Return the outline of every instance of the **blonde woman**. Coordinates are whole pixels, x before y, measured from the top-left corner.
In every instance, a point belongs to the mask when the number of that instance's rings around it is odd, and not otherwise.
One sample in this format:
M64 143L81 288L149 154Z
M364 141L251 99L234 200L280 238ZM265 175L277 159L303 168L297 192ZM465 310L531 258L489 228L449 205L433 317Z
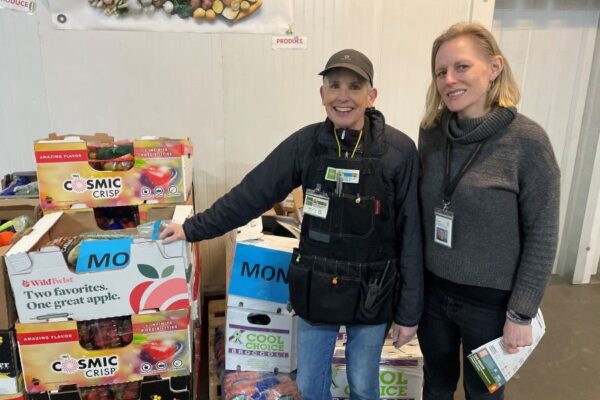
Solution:
M425 361L424 400L452 399L460 373L461 344L466 399L503 399L503 387L491 395L465 358L472 350L501 335L507 352L515 352L532 342L531 321L538 309L551 271L557 245L559 202L559 170L548 136L539 125L516 111L520 95L508 64L491 33L479 24L460 23L452 26L434 41L431 58L432 81L427 96L426 112L421 124L419 147L421 167L420 195L423 221L426 276L426 293L425 308L418 333Z

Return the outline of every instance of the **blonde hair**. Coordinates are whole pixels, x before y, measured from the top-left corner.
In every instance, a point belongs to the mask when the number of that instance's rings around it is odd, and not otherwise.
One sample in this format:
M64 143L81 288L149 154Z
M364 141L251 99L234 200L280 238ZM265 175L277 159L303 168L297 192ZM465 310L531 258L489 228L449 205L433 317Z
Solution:
M498 106L505 107L511 107L516 105L520 98L520 92L509 65L502 53L496 41L490 31L478 23L463 23L452 24L448 29L435 39L432 47L431 58L431 70L432 80L429 86L426 97L426 107L425 114L421 122L421 128L430 128L434 126L445 108L445 105L437 89L435 67L435 60L440 47L446 42L461 36L469 36L478 49L487 57L491 58L497 56L501 56L504 60L504 66L497 78L492 82L486 98L486 108Z

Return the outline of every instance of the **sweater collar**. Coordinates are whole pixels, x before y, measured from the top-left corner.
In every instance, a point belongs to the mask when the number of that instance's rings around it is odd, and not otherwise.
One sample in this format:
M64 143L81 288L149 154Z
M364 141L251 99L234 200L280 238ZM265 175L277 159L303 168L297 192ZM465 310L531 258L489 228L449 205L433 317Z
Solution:
M468 126L472 124L467 124L469 132L467 132L459 127L456 120L456 114L446 109L442 114L441 123L442 128L449 141L460 144L470 144L480 142L490 137L506 127L512 122L516 115L516 108L512 107L508 108L498 107L483 118L477 119L473 125L478 126Z

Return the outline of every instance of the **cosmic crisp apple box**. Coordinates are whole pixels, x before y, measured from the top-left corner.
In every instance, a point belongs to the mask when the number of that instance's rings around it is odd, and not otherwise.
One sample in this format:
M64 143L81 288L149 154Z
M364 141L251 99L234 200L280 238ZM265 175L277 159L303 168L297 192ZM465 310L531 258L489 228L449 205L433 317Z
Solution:
M28 393L36 393L57 390L64 385L74 385L84 387L122 383L141 380L146 376L158 375L164 377L189 375L191 371L190 320L189 308L169 311L134 315L126 317L87 321L69 321L38 323L17 323L15 327L23 371L25 388Z
M190 194L192 185L192 146L189 140L152 137L144 137L140 139L115 141L112 137L106 134L97 134L92 136L51 134L47 139L38 140L34 142L40 202L44 210L68 209L75 205L90 207L107 207L143 204L147 202L172 203L184 203Z
M192 388L190 376L180 376L164 378L157 376L148 376L142 381L136 381L118 384L80 388L75 385L67 385L62 387L57 391L37 393L28 393L27 400L190 400L192 396ZM4 399L0 396L0 400L14 400L12 399Z
M165 245L159 240L125 237L106 239L104 235L114 231L88 232L92 227L86 225L77 213L68 211L48 214L38 221L31 231L15 244L4 257L15 301L18 316L21 323L42 322L57 318L68 318L77 321L136 314L146 310L159 311L189 308L191 286L187 283L186 271L188 260L186 242L178 241ZM67 253L63 247L85 234L98 235L95 240L84 240ZM192 206L175 206L173 220L180 220L180 215L190 215Z

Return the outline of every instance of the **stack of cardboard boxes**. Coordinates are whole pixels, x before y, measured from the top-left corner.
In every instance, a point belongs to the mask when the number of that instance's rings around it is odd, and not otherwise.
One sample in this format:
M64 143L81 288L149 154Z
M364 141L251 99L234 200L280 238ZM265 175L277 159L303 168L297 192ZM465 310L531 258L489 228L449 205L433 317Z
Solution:
M72 399L121 398L130 400L157 395L164 400L192 398L191 382L194 324L198 319L197 291L199 274L192 247L181 240L166 246L157 240L158 223L149 225L149 233L135 228L119 231L119 238L113 238L114 231L101 231L96 222L93 208L135 206L140 223L165 219L181 222L193 213L191 191L191 145L185 140L149 138L119 143L119 147L129 149L116 156L112 155L115 141L105 134L88 137L60 137L52 134L48 139L37 141L35 147L41 204L45 214L28 233L9 249L4 258L17 310L16 336L22 364L25 389L31 399ZM65 252L66 244L83 234L88 238ZM97 152L111 153L101 157Z
M4 260L4 256L13 244L0 245L0 400L15 400L23 398L23 392L21 370L17 349L14 325L17 319L17 315ZM0 198L0 221L7 221L24 216L35 222L38 212L38 199L16 196L8 196Z
M294 238L260 234L260 224L255 221L248 225L247 229L254 230L257 235L250 234L250 240L240 241L235 240L235 255L230 257L232 265L229 269L225 337L225 364L226 374L232 371L252 371L268 373L290 373L296 370L296 327L297 319L288 308L288 292L287 274L293 248L298 246L298 240ZM248 239L248 233L241 231L239 239ZM224 385L224 396L228 396L228 386Z
M292 250L298 245L298 240L261 234L262 227L260 218L251 222L227 238L227 285L228 289L225 342L225 362L227 371L238 371L289 372L296 369L296 354L303 349L296 349L296 330L297 318L288 307L289 296L287 282L287 272ZM392 400L417 400L421 398L423 357L416 339L399 349L394 348L390 330L386 338L382 351L379 374L380 382L380 397ZM332 364L332 381L331 392L334 399L349 399L349 388L346 372L345 347L347 337L345 327L341 325L336 342ZM228 398L227 385L223 384L223 398Z

